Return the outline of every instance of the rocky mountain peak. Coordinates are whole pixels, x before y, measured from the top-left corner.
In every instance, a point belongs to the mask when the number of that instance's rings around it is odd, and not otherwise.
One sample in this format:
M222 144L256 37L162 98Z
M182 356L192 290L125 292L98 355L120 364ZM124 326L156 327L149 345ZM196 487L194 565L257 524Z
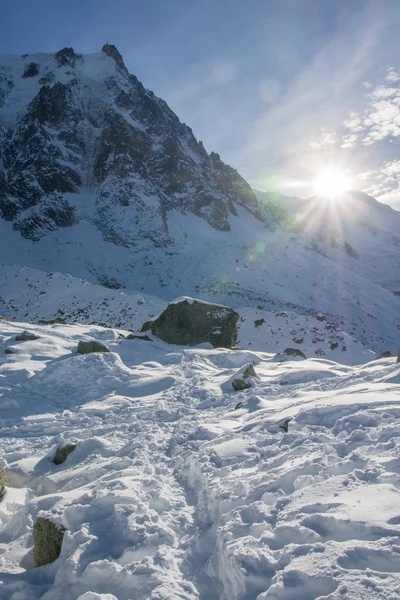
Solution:
M28 55L0 58L0 121L3 125L0 140L0 217L12 222L14 229L31 240L39 240L51 231L83 221L89 221L100 232L104 240L127 247L170 245L175 242L169 233L169 217L173 212L193 214L205 220L216 230L228 231L240 205L257 215L257 200L247 182L233 169L223 163L217 153L208 154L189 127L180 121L164 101L158 98L129 73L117 48L108 42L97 55L80 55L71 48L64 48L53 55Z
M104 44L102 48L102 52L103 52L114 60L118 66L126 72L128 72L128 71L124 63L122 56L118 50L115 45L110 44L106 43L107 44Z

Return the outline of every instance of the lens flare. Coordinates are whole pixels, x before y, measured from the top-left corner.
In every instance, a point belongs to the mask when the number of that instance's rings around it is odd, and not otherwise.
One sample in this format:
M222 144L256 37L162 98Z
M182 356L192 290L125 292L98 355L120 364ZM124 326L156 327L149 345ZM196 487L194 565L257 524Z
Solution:
M313 185L314 189L316 195L323 198L336 201L342 199L345 192L349 190L350 186L350 179L344 170L342 171L338 169L330 168L326 168L318 173Z

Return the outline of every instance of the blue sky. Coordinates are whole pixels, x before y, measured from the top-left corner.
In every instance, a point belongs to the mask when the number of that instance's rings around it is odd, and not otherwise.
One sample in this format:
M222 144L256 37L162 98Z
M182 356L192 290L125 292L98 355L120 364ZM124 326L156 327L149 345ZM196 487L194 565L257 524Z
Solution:
M191 126L208 151L215 150L257 188L277 189L285 193L305 197L313 193L312 183L320 170L328 166L346 169L354 188L363 189L400 208L400 0L175 0L70 0L66 2L43 0L35 1L1 0L0 53L52 52L69 45L82 54L99 51L104 42L114 43L123 55L127 67L150 89L165 99L182 120Z

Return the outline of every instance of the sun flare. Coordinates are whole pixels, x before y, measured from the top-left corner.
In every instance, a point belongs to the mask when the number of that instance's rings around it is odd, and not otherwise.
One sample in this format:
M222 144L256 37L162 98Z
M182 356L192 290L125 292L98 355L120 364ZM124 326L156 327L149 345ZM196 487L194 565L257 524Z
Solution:
M315 193L317 196L336 201L341 199L344 193L350 189L350 179L344 171L332 168L327 168L318 172L318 173L313 185Z

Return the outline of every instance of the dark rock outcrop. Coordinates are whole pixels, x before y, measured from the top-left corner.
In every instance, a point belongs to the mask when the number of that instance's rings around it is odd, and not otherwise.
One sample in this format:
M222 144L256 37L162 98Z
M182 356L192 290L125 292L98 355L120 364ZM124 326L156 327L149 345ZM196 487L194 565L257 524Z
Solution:
M75 444L68 444L66 445L61 447L57 449L53 460L53 463L57 465L64 463L70 453L74 451L77 445Z
M44 320L42 319L38 321L38 324L44 325L59 324L66 324L66 321L63 319L58 317L50 320Z
M103 344L99 342L95 341L80 341L78 344L77 352L80 354L94 353L103 352L110 352L109 348Z
M196 140L191 129L179 120L166 103L144 88L134 75L129 73L117 48L111 44L105 44L101 50L116 63L115 73L105 61L101 75L101 61L96 63L96 77L100 77L102 85L90 86L90 58L76 53L72 48L64 48L54 55L54 61L40 65L39 87L31 102L17 113L16 119L0 131L0 217L12 222L15 229L28 239L36 241L56 230L74 225L81 219L87 219L99 230L104 240L120 246L138 249L169 246L174 242L169 234L168 217L170 211L194 214L208 222L215 229L226 231L230 229L229 217L237 215L237 206L241 205L258 217L258 202L249 185L234 169L224 164L217 153L207 153L202 143ZM17 72L0 81L0 108L5 104L16 82ZM94 198L87 210L75 210L74 194ZM30 64L25 65L24 78L39 75L39 67L32 55ZM85 72L80 68L86 61L89 67ZM97 90L107 90L100 95Z
M39 339L39 336L31 332L25 331L24 331L20 334L18 334L15 338L16 341L33 341Z
M27 65L22 76L22 78L28 78L37 76L39 73L39 65L36 63L32 62L28 65Z
M275 361L279 362L283 362L289 360L305 359L307 358L303 352L301 350L292 348L286 348L284 351L275 355Z
M126 335L126 339L131 339L129 340L136 339L146 341L153 341L151 337L147 335L139 335L131 333L127 337Z
M232 382L232 386L235 391L239 391L251 388L251 383L248 378L252 377L259 378L252 364L250 363L242 369L235 377Z
M151 330L152 334L169 343L183 345L195 345L206 342L210 342L215 347L231 348L236 344L238 331L237 326L239 315L232 309L225 306L189 299L185 299L169 304L159 317L151 323Z
M377 359L389 358L393 357L393 355L390 351L386 351L384 352L378 356L377 355Z
M55 60L59 66L67 66L74 67L75 65L77 56L72 48L66 47L59 51L55 55Z
M38 516L33 528L34 545L33 552L33 558L35 566L38 567L53 563L59 556L61 552L62 543L65 531L63 527L57 527L52 521Z
M282 352L288 356L300 357L306 359L306 357L304 353L298 349L288 348Z
M118 50L117 49L115 45L110 44L106 43L108 44L104 44L102 48L102 52L103 52L112 58L120 68L127 72L127 70L123 60L122 56Z

